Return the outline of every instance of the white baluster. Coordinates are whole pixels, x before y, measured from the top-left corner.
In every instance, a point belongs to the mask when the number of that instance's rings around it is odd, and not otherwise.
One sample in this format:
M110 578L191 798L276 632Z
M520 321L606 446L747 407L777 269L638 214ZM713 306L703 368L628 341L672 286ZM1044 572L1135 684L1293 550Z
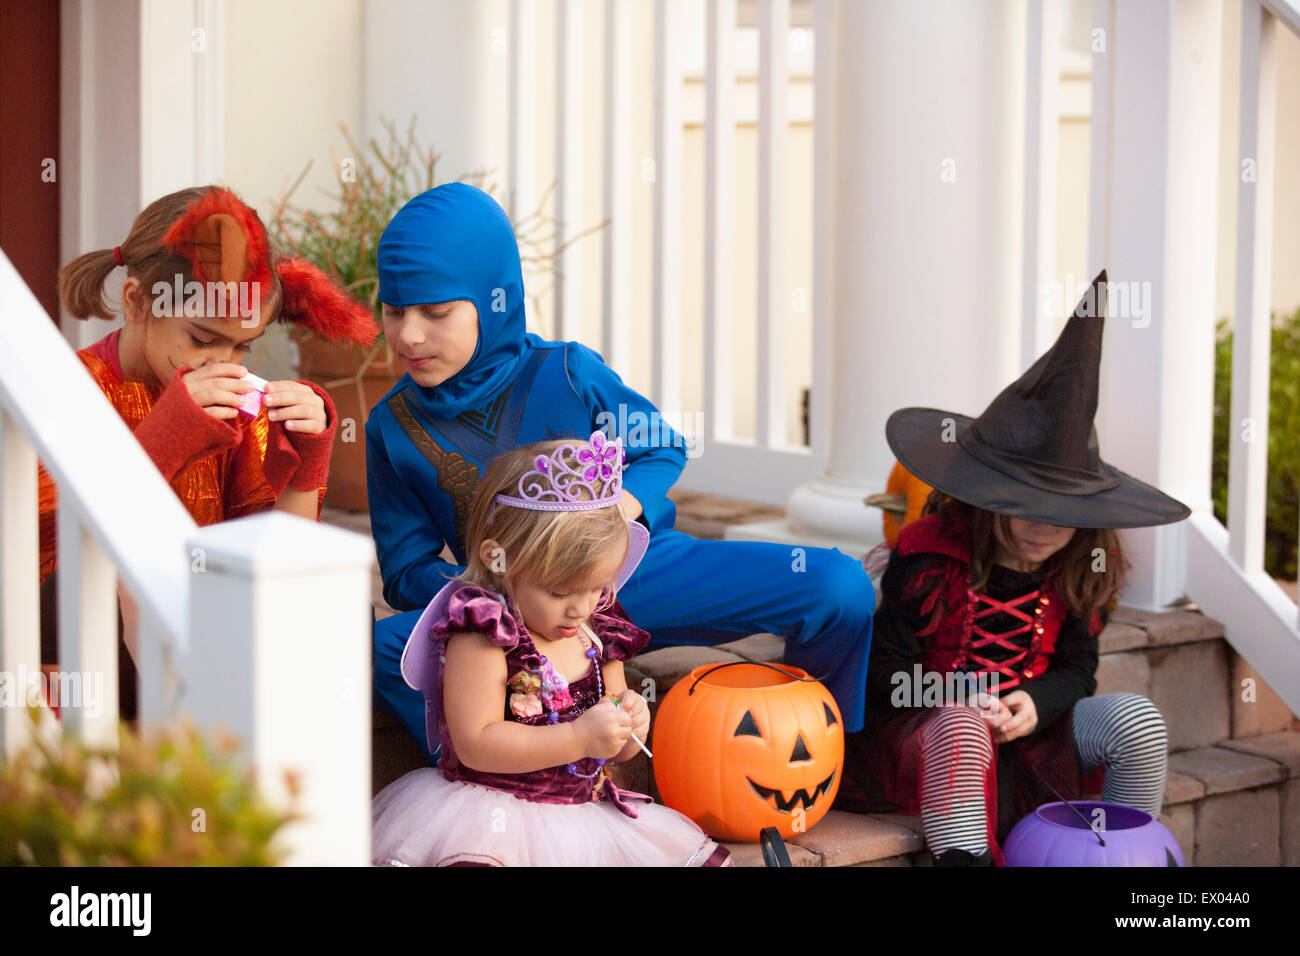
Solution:
M80 735L82 741L95 746L116 747L118 742L118 645L119 641L117 575L111 561L86 528L76 503L65 496L58 506L58 600L59 616L57 700L53 699L55 682L51 682L51 701L58 704L64 726ZM82 699L64 700L65 692L77 688Z
M710 0L707 19L705 240L705 411L704 434L707 441L731 438L734 431L732 357L735 348L733 338L733 289L735 112L734 107L735 74L733 51L735 40L736 0Z
M1114 115L1113 104L1113 45L1115 38L1115 0L1092 0L1093 33L1090 37L1091 62L1090 147L1089 161L1088 278L1094 276L1102 269L1112 265L1110 257L1110 196L1113 152L1112 143Z
M1022 368L1026 369L1055 341L1057 316L1042 307L1046 283L1053 282L1057 225L1056 199L1059 116L1058 110L1060 23L1059 0L1028 0L1028 46L1026 88L1024 255L1022 270Z
M625 0L605 0L605 31L604 177L603 218L608 222L603 233L602 348L606 362L625 377L630 373L630 315L631 183L634 171L630 168L632 39L631 20L634 11Z
M791 299L786 262L788 257L787 190L789 0L760 0L759 11L760 62L759 73L760 102L759 137L758 297L756 401L756 441L762 447L788 446L786 431L786 338Z
M583 120L583 0L559 0L556 19L556 166L558 182L556 192L556 249L563 249L566 244L573 242L582 231L584 127ZM555 290L556 336L563 340L583 339L583 321L582 247L575 245L566 250L558 266Z
M0 408L0 683L6 695L0 702L0 757L16 752L30 741L30 725L25 708L29 678L40 673L38 501L37 466L36 452L18 424L4 408Z
M682 12L678 0L656 0L655 39L656 108L655 112L653 290L652 315L653 397L669 421L677 421L681 410L681 328L680 305L681 264L682 76L678 51L677 26Z
M835 255L833 194L837 156L833 138L835 103L835 45L831 39L834 21L833 0L814 0L814 78L813 235L814 251L813 274L812 372L809 414L811 452L823 459L829 452L833 425L831 393L831 344L834 303L833 263Z
M1254 0L1243 0L1238 171L1236 291L1233 328L1232 387L1229 433L1228 523L1230 555L1248 573L1262 570L1267 496L1271 330L1270 304L1272 263L1276 92L1276 20Z

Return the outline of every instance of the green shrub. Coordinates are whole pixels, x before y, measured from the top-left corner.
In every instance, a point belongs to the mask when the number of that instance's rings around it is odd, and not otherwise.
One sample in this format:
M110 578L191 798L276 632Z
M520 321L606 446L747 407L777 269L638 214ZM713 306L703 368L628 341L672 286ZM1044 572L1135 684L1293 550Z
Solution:
M90 747L67 735L58 743L49 743L33 732L33 744L0 765L0 866L152 866L207 865L266 866L279 864L282 852L272 843L277 832L297 815L271 810L260 797L249 773L233 760L237 746L227 735L217 735L212 747L191 727L149 734L142 739L122 725L119 751ZM290 792L296 793L295 781L289 780Z
M1271 336L1271 362L1269 396L1268 457L1265 553L1265 570L1275 578L1294 581L1297 577L1297 538L1300 533L1300 389L1300 308L1294 314L1274 319ZM1229 435L1241 435L1240 427L1230 427L1232 351L1232 333L1225 319L1218 323L1216 341L1212 478L1212 493L1215 513L1221 522L1227 523L1228 467Z

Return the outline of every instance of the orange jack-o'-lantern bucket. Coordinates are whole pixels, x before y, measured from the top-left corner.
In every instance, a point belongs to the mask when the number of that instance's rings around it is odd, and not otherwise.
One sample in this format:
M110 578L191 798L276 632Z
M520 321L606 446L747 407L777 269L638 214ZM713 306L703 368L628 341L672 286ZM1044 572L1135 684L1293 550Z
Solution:
M844 756L844 733L840 711L827 688L798 667L746 662L702 665L678 682L661 702L655 722L653 742L655 780L664 803L691 818L708 834L722 840L757 842L763 827L775 827L785 838L813 827L826 813L838 792Z

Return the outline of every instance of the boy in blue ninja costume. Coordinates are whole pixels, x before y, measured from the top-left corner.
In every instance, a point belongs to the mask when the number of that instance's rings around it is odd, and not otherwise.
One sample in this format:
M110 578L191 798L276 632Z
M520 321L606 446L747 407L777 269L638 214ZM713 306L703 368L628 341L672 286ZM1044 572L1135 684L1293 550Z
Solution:
M399 671L401 652L421 610L466 563L462 535L472 490L491 459L517 446L545 439L586 436L603 425L613 438L619 423L650 420L655 406L622 382L595 352L575 342L549 342L525 330L525 296L516 239L507 215L489 195L462 182L433 188L406 203L386 229L378 248L379 290L386 339L408 373L372 409L366 426L368 495L385 599L402 613L376 623L374 683L378 707L400 718L421 745L425 745L424 697L404 682ZM684 440L661 427L648 443L636 431L625 436L624 510L650 530L648 553L617 596L634 623L652 633L651 647L719 644L764 630L787 637L787 661L822 679L836 698L849 732L861 729L874 600L872 585L858 561L836 550L805 548L801 567L785 544L703 541L673 530L675 507L666 494L685 466ZM457 564L439 557L449 545Z

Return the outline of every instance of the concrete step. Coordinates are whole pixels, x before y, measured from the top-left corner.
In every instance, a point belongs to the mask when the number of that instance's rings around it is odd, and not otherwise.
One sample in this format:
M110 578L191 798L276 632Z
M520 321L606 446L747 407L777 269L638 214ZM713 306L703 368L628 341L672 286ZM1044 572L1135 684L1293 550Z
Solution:
M1171 754L1163 821L1179 839L1189 866L1300 866L1300 732L1285 731L1225 741L1218 745Z
M1244 739L1172 755L1164 808L1160 818L1178 840L1188 866L1300 866L1300 733L1289 731ZM785 842L795 866L930 866L931 858L925 848L919 818L886 814L859 814L833 810L815 826ZM756 844L728 844L738 866L763 866L761 851Z

